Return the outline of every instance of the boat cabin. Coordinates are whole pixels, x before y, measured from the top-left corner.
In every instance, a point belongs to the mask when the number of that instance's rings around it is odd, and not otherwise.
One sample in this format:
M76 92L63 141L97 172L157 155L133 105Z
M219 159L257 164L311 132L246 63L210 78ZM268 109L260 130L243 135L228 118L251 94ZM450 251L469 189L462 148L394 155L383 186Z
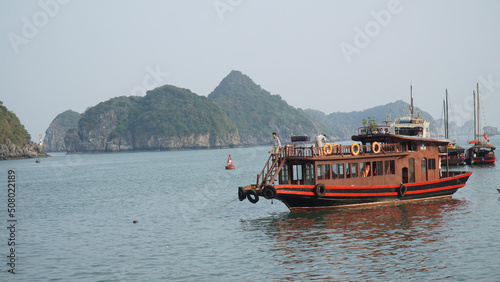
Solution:
M439 146L446 146L450 141L398 135L388 133L386 134L364 135L354 135L351 139L362 143L355 143L350 146L333 144L326 144L324 148L288 145L280 151L280 157L283 161L276 180L281 184L300 185L314 185L321 183L327 186L334 185L334 186L383 185L398 183L410 183L431 181L440 179L440 163Z

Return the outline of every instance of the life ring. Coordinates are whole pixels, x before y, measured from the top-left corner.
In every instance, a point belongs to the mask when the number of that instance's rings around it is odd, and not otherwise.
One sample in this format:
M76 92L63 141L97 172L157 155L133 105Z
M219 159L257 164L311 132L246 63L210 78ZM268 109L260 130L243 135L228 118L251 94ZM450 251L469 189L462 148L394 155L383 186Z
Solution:
M326 193L326 188L324 184L321 183L317 184L314 188L314 192L317 197L323 197Z
M333 148L331 144L330 143L326 143L323 147L323 148L324 155L331 155L333 152Z
M353 156L357 156L359 154L360 150L360 145L357 143L353 143L351 146L351 152ZM356 151L355 149L356 147Z
M246 197L246 193L243 187L240 186L238 189L238 197L240 201L243 201Z
M405 184L401 184L398 191L398 195L401 197L404 197L407 191L407 188Z
M294 154L294 149L291 145L287 145L285 146L289 156L293 156Z
M263 188L263 194L264 198L269 199L274 199L277 193L275 187L272 185L268 185Z
M254 189L250 189L249 191L248 189L246 195L248 200L252 203L254 204L258 202L259 201L259 197L257 193Z
M376 154L380 153L381 149L381 147L380 143L376 142L373 142L372 147L372 151Z

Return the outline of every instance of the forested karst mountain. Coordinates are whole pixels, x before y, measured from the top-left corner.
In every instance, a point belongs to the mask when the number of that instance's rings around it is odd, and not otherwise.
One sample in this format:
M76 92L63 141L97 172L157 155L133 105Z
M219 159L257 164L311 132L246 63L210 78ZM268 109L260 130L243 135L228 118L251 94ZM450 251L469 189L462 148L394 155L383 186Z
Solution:
M80 118L80 114L72 110L68 110L56 116L49 126L45 133L45 136L43 142L46 146L46 150L50 152L61 152L66 151L66 147L64 139L67 131L71 129L76 130L78 127L78 122Z
M174 149L191 148L208 148L234 146L239 143L238 133L236 127L228 118L220 107L208 98L194 94L190 90L166 85L150 91L143 97L116 97L88 109L80 117L77 130L69 130L65 137L67 150L73 152L106 152L140 150Z
M16 115L5 107L1 101L0 103L0 160L31 158L42 157L46 156L44 149L44 147L30 140L30 135L26 130L24 126Z
M237 126L240 136L241 143L247 145L252 145L272 143L272 132L276 132L283 140L288 141L291 135L309 135L314 136L320 133L331 133L320 123L315 122L302 111L291 106L278 95L273 95L256 84L247 76L238 71L233 70L221 82L208 97L213 100L223 108L228 116Z

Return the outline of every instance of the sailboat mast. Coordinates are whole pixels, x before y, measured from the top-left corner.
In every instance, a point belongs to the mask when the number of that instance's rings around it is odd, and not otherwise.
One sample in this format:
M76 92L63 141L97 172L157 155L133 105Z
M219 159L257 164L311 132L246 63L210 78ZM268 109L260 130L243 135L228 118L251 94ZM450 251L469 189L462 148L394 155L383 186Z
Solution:
M480 104L479 85L477 82L477 133L478 135L477 140L479 141L481 133L480 120Z
M448 92L446 88L446 95L445 112L445 119L446 123L445 132L445 138L448 139L449 137L449 124L448 103Z
M446 110L445 99L443 99L443 118L444 132L444 136L446 140L447 138L447 125L446 114Z
M477 133L476 129L477 125L476 116L476 95L474 89L473 92L473 98L474 114L473 118L474 120L474 140L477 140Z
M411 107L410 112L410 116L413 117L413 99L412 88L412 84L410 84L410 90L411 98L411 102L410 109Z

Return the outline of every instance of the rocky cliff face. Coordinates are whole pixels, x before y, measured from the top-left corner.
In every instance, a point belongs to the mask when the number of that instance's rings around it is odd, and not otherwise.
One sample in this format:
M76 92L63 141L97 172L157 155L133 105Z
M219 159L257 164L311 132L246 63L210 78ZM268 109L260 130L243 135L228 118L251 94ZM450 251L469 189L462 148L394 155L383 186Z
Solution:
M40 145L30 140L26 140L24 146L19 146L15 144L13 144L9 139L6 144L0 144L0 160L24 159L28 158L47 157L48 156L45 151L45 145Z
M239 144L239 136L237 128L227 117L224 112L216 103L205 97L196 95L188 90L167 85L151 91L144 97L116 97L90 108L80 116L77 129L68 129L64 137L65 147L68 152L112 152L142 150L165 150L211 148L231 147Z
M50 152L65 152L66 150L65 137L68 130L78 128L78 121L80 117L80 114L71 110L68 110L58 115L51 123L45 133L45 137L43 142L46 146L46 150Z
M101 114L97 118L99 124L90 130L83 128L76 130L69 130L65 136L65 147L68 152L114 152L140 150L167 150L190 149L199 149L218 148L234 146L239 143L239 137L237 131L232 134L221 136L208 133L204 134L194 134L183 136L178 136L172 137L153 135L135 136L129 131L126 137L111 137L117 126L117 114L112 110Z

